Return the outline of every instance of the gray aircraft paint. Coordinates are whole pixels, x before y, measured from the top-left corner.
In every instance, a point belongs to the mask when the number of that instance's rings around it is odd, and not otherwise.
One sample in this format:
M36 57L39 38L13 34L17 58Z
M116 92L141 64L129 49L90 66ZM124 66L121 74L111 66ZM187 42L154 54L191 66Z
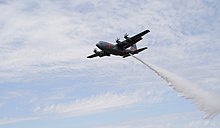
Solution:
M149 30L146 30L132 37L128 37L128 36L126 33L124 36L125 40L123 41L119 41L119 39L116 39L116 43L118 44L113 44L103 41L99 41L96 45L101 51L94 50L94 54L91 55L86 58L91 58L99 56L100 57L114 55L119 56L126 57L130 56L131 53L132 55L137 54L142 51L148 48L146 47L142 47L144 48L137 49L136 43L140 41L144 35L150 32ZM127 48L132 47L129 49Z

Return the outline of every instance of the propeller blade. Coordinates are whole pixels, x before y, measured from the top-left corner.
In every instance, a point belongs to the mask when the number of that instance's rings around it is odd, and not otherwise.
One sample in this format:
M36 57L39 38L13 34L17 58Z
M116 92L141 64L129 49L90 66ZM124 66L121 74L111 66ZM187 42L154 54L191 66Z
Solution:
M128 34L126 34L128 33L124 34L124 38L127 39L128 38Z
M92 51L95 53L97 53L97 49L96 48Z
M119 43L120 41L120 39L118 37L115 41L117 42L115 43Z

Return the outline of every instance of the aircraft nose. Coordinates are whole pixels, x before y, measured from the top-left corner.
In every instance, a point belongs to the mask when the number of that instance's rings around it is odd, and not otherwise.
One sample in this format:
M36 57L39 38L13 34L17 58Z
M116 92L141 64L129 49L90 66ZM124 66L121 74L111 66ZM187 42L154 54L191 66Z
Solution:
M101 48L101 43L100 42L95 45L99 48Z

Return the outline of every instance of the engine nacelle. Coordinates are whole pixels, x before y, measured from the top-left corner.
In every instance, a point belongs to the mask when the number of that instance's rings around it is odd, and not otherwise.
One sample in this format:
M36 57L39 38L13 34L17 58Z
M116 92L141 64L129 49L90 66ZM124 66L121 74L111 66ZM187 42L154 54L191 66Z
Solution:
M92 51L97 54L98 52L96 48Z
M129 39L127 32L125 35L124 33L124 38L127 39Z
M131 40L128 36L127 32L124 36L124 37L127 41L128 42L132 41Z
M126 35L123 37L126 39L130 38Z
M115 40L118 45L121 46L124 44L119 40L121 39L118 38Z

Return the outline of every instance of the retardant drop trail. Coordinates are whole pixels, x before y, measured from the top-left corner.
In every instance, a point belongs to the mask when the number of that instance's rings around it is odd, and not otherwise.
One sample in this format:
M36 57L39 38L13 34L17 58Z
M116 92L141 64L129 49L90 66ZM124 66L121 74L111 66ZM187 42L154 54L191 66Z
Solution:
M184 98L188 99L192 99L193 103L194 103L198 106L201 111L205 112L205 117L203 118L212 118L217 115L220 111L220 99L219 95L213 93L203 89L180 77L164 69L158 67L154 65L147 62L145 62L138 58L132 55L130 55L145 65L152 70L162 78L174 89L183 95Z

